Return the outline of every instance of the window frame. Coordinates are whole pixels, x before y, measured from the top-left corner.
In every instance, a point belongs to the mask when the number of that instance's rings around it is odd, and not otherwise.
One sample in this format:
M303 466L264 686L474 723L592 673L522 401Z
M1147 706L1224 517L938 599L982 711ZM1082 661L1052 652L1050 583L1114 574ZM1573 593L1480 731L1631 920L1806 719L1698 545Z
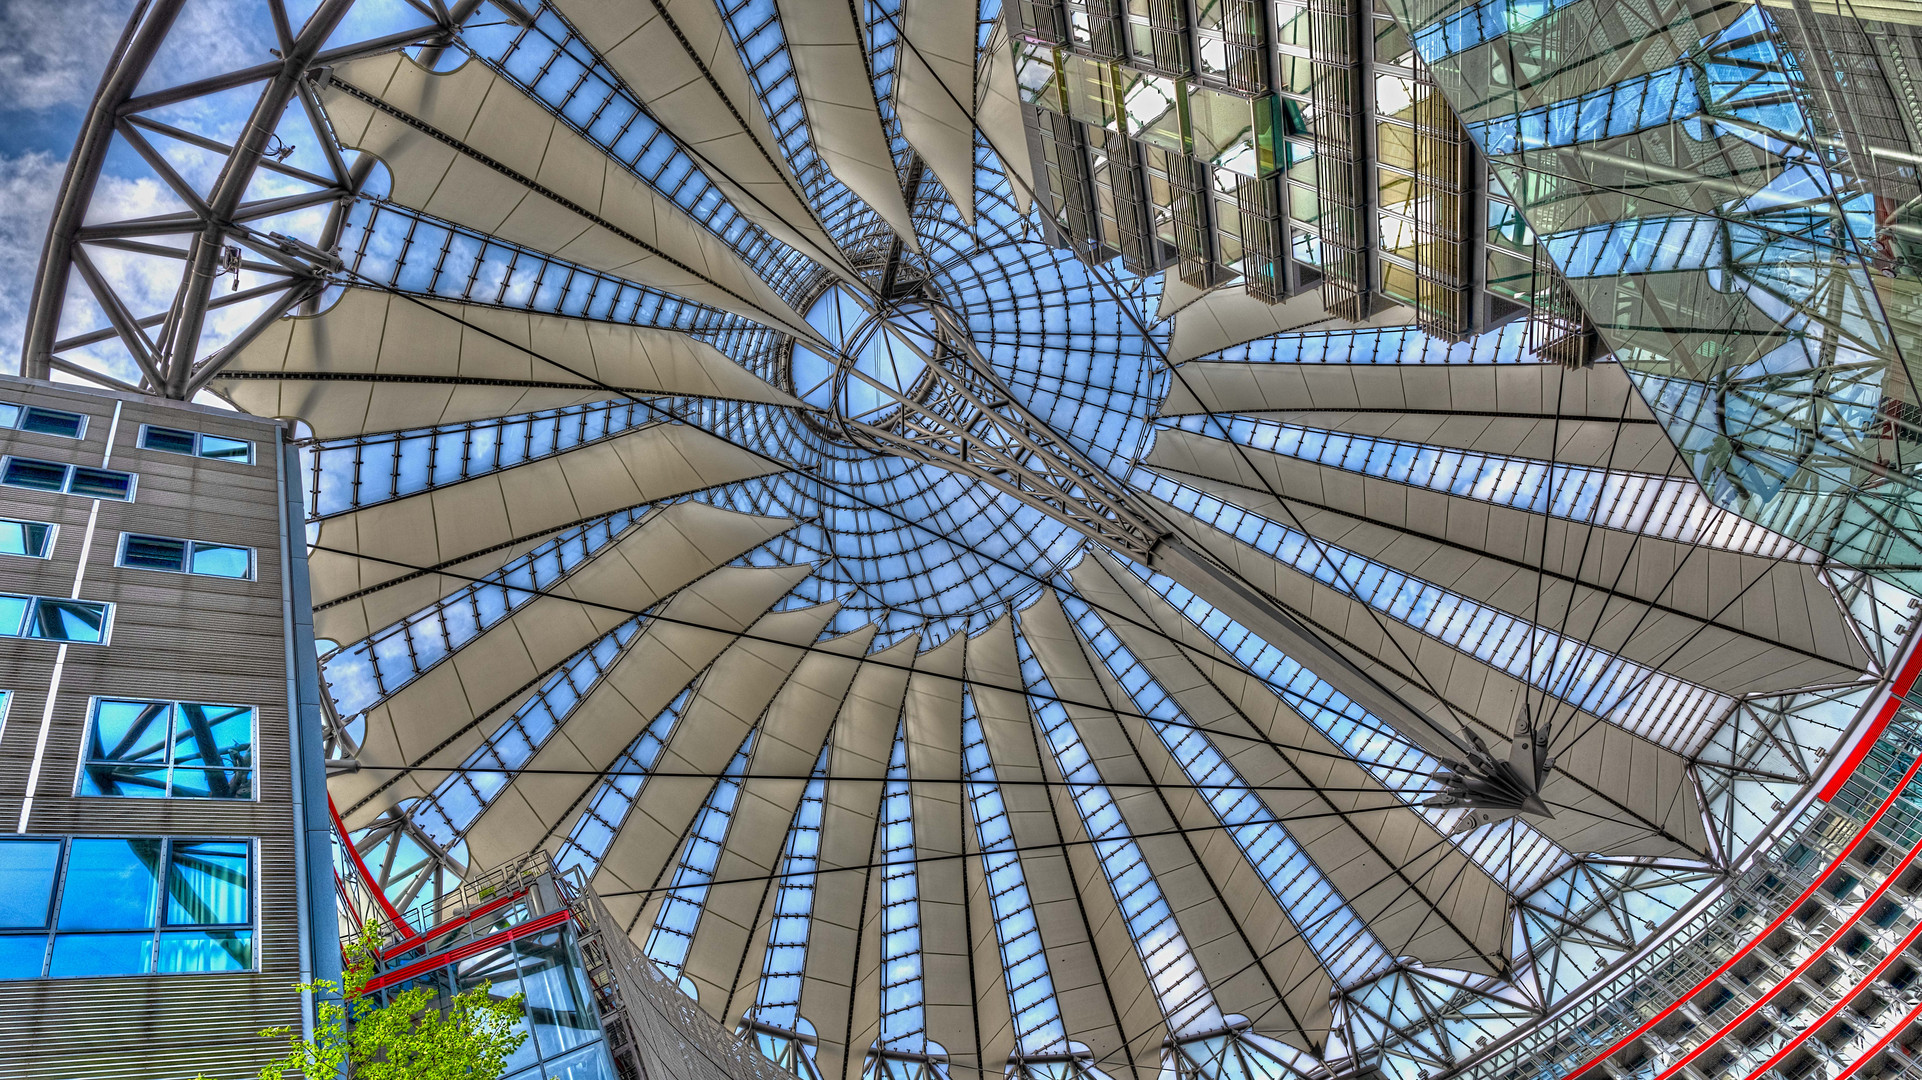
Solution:
M83 441L86 437L91 417L84 413L12 401L0 400L0 406L10 406L21 410L12 423L4 425L4 429ZM45 414L55 414L62 417L73 417L79 421L79 432L73 435L37 430L25 426L29 413L35 411Z
M61 644L91 645L105 647L110 645L118 604L108 601L96 601L65 597L48 597L39 594L10 593L0 593L0 599L21 599L27 601L29 605L22 624L30 629L37 621L33 616L42 602L87 604L104 608L104 617L99 641L85 641L76 639L46 637L30 633L12 633L0 627L0 640L40 641Z
M0 526L15 524L24 526L39 525L48 527L44 554L39 555L20 553L0 552L0 557L35 559L44 561L50 560L57 545L60 528L59 523L51 523L23 518L0 517Z
M38 491L48 494L75 495L84 498L133 504L136 500L139 475L129 471L96 466L82 465L14 454L0 455L0 486L19 490ZM64 469L61 487L57 490L7 482L3 479L9 466L16 460L31 463L58 467ZM79 469L89 469L124 476L128 479L128 490L125 499L110 496L79 493L72 490Z
M172 802L177 801L217 804L260 803L259 766L258 762L261 710L257 705L228 702L190 701L101 694L89 697L72 790L74 798ZM90 763L88 749L98 721L100 705L106 701L148 705L167 705L170 710L166 740L166 760L150 767L166 771L165 789L159 796L88 794L81 791ZM182 706L243 709L250 713L250 734L247 744L249 763L244 769L210 768L190 765L178 766L174 761L176 740L173 725ZM174 793L176 770L199 773L222 772L247 772L248 794L244 797L222 797L211 795L179 795ZM128 762L123 764L141 768L142 763ZM0 721L5 718L0 709Z
M0 842L56 842L59 846L53 884L41 928L0 929L0 938L39 938L42 942L40 975L13 977L0 975L0 986L46 980L238 976L256 975L262 971L262 850L259 838L249 836L118 834L91 833L62 835L32 833L0 837ZM60 929L59 922L70 871L69 865L76 840L152 840L162 844L151 895L154 906L143 973L60 975L51 974L54 945L58 938L138 933L138 930ZM168 880L173 871L177 846L202 843L223 843L244 845L247 870L246 922L230 924L168 924ZM159 971L161 937L169 932L241 932L249 935L249 964L244 968L222 971Z
M191 456L202 460L221 461L252 466L256 464L255 441L224 436L210 436L246 444L247 450L245 460L228 457L211 456L202 451L203 440L209 437L205 432L142 422L136 435L135 444L138 449L181 456ZM193 442L193 451L181 451L148 445L148 434L152 429L174 434L191 436Z
M123 531L115 552L115 566L119 568L211 578L221 580L254 582L258 580L259 557L257 548L246 545ZM150 566L130 565L125 561L129 542L135 539L171 541L186 545L182 570L175 570ZM249 559L246 575L239 576L198 572L192 569L196 549L202 545L246 551Z

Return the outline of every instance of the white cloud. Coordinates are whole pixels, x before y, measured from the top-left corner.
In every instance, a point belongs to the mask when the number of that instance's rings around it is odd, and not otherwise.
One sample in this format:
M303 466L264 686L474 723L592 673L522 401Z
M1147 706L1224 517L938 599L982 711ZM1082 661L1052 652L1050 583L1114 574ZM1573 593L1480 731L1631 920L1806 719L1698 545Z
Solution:
M0 370L13 371L13 361L23 340L26 316L45 233L64 170L64 163L45 153L31 153L16 157L0 156Z
M0 98L14 108L39 109L87 103L98 83L102 66L134 6L129 0L0 0L0 40L9 43L0 49Z

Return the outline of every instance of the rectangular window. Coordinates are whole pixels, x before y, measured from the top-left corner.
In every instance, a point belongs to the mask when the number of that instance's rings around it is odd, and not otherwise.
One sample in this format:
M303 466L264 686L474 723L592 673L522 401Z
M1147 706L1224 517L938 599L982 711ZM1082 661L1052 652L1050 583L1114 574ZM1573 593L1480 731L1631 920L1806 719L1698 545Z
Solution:
M133 474L102 468L69 465L57 462L10 456L0 460L0 484L30 489L75 494L93 498L133 501L136 479Z
M30 406L0 402L0 427L78 439L84 436L87 418L81 414Z
M93 701L76 795L103 797L249 799L253 797L251 764L256 712L251 707L222 704L98 698Z
M254 577L254 549L239 546L137 534L123 534L117 566L250 580Z
M113 609L112 604L70 599L0 594L0 637L6 637L95 644L105 644L110 634Z
M239 839L123 838L8 838L0 839L0 980L51 977L90 977L253 970L252 843Z
M150 425L142 425L139 445L145 449L249 464L253 463L253 444L248 441Z
M50 556L58 527L52 524L24 520L0 518L0 555L11 555L44 559Z

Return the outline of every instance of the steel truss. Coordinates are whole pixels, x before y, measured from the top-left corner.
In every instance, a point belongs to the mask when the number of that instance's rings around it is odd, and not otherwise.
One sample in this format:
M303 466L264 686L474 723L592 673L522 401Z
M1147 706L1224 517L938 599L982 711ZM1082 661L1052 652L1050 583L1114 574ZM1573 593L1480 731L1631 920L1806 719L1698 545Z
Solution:
M323 0L304 25L293 29L283 0L268 0L278 38L275 60L145 94L134 94L171 30L186 0L149 0L137 9L108 63L67 170L35 279L21 361L22 374L44 379L60 373L112 388L189 401L239 352L279 318L315 301L341 266L330 252L345 205L358 195L370 171L371 158L347 162L331 135L316 93L331 65L407 46L445 47L480 0L415 8L433 20L419 27L342 47L322 49L355 0ZM119 144L133 150L186 209L139 219L85 223L107 157ZM182 270L174 298L163 311L141 313L115 288L95 257L100 250L177 260ZM261 89L238 141L230 142L154 119L159 110L255 85ZM329 167L325 176L284 163L291 150L275 132L296 100L318 137ZM114 378L62 354L117 340L138 370L137 384ZM170 143L221 157L217 178L204 193L183 177L162 151ZM257 224L324 205L332 207L326 229L310 241L262 230ZM250 323L224 342L207 340L208 315L230 305L265 301ZM90 298L107 323L62 337L63 316L78 315ZM263 173L301 190L271 197L246 198ZM217 296L214 287L232 274L234 290ZM264 281L239 289L242 271Z

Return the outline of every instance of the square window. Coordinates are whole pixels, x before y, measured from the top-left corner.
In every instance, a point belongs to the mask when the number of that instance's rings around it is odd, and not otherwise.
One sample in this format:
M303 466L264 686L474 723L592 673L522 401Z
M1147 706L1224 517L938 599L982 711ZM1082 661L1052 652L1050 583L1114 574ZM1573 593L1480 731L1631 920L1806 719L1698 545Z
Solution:
M255 719L253 708L232 705L105 699L96 699L75 794L85 797L251 799L253 795L251 766Z
M177 539L130 534L126 536L120 565L128 567L177 572L185 572L188 564L188 542Z
M134 480L130 474L104 469L76 465L69 492L96 498L131 501Z
M250 920L249 845L244 841L174 841L167 882L167 926L246 925Z
M34 558L46 558L50 555L55 528L52 524L10 519L0 519L0 554L22 556Z
M85 430L85 417L80 414L34 407L28 407L17 425L22 430L79 439Z
M141 444L142 448L181 454L191 455L195 453L195 434L191 432L148 426L142 429Z
M77 839L71 842L58 923L60 930L123 930L152 929L155 924L155 895L160 873L161 841L155 838Z
M0 402L0 427L9 428L16 427L24 410L21 406L8 403Z
M4 472L0 472L0 483L37 490L60 491L64 489L69 468L61 464L30 459L11 458L6 461Z

